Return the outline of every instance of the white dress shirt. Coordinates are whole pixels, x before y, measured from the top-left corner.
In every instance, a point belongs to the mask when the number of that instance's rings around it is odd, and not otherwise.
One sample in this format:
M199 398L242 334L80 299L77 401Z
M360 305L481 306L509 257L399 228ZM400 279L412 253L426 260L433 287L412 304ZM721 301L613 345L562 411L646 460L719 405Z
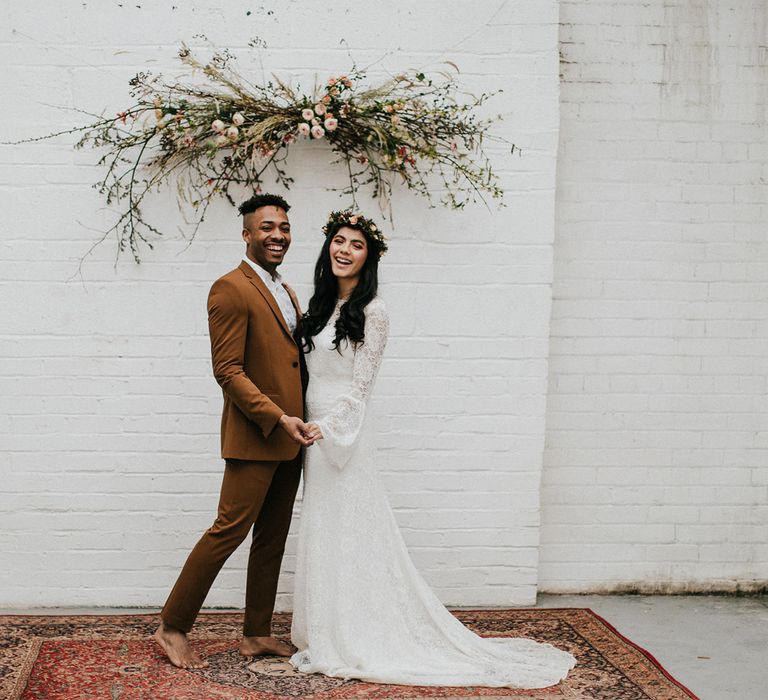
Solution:
M243 259L260 277L273 296L292 335L297 327L297 320L296 311L289 294L283 285L281 276L277 273L274 280L270 273L244 255Z

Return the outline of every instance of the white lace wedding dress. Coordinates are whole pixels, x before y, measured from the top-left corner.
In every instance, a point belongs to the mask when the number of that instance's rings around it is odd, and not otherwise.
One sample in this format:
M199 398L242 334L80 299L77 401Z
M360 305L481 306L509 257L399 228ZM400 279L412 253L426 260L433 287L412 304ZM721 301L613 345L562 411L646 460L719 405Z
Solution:
M308 449L304 473L305 483L299 533L292 630L292 640L299 650L290 660L298 670L373 682L422 685L540 688L557 684L576 663L573 656L550 645L523 638L485 639L468 630L444 607L413 566L377 472L366 410L388 336L388 315L383 301L377 297L366 308L365 341L356 351L342 343L342 355L332 347L339 304L325 328L314 338L315 348L307 357L310 380L306 398L308 419L320 424L324 438Z

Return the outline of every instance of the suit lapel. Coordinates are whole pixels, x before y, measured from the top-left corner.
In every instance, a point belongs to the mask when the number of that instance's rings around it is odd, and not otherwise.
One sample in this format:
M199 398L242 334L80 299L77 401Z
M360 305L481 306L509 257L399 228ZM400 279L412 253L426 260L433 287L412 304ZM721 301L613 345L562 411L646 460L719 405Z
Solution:
M297 325L298 326L302 315L298 299L294 291L290 286L283 282L283 286L287 292L294 308L296 313Z
M266 301L280 325L288 336L295 342L295 340L291 334L283 315L273 295L256 272L244 261L241 261L239 268L245 275Z

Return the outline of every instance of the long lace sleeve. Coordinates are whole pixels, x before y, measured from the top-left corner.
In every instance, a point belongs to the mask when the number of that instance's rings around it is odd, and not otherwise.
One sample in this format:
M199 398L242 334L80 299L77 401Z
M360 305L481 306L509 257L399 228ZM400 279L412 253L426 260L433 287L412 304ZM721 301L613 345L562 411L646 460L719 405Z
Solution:
M316 443L330 463L340 470L345 466L352 454L357 443L365 414L366 405L376 379L389 334L389 317L383 301L377 298L367 304L364 330L364 343L355 349L352 380L347 392L339 396L332 409L317 422L324 437Z

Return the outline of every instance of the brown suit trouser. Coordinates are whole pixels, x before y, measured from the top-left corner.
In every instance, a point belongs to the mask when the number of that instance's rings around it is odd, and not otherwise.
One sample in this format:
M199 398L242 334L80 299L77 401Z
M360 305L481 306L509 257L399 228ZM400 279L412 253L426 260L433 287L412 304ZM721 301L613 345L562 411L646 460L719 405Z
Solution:
M279 574L301 470L301 456L285 462L226 460L217 517L192 550L161 613L163 622L186 633L190 630L218 573L226 560L244 540L253 525L253 530L247 572L244 636L269 636Z

